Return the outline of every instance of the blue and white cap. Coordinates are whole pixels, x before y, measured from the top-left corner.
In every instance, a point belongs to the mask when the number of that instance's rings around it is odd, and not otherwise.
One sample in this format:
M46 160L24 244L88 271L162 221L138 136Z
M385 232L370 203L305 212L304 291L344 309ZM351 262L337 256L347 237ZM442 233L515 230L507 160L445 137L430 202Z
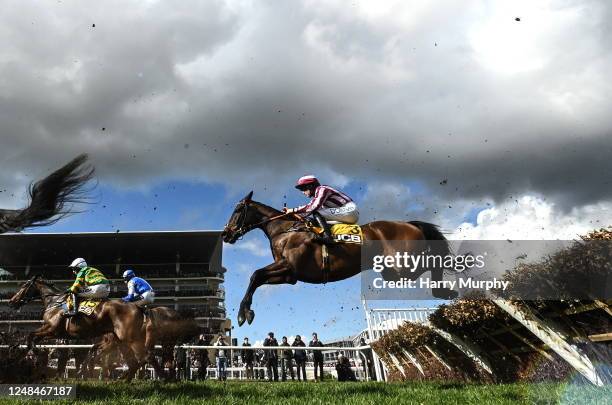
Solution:
M123 272L123 278L128 280L136 276L133 270L132 269L128 269Z

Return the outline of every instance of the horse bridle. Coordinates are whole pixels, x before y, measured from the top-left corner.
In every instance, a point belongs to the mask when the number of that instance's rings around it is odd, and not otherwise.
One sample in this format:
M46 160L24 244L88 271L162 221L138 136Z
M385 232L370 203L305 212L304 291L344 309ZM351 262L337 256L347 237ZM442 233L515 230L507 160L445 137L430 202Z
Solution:
M36 277L34 277L26 282L26 285L23 291L22 295L17 302L18 305L22 306L34 300L36 298L32 297L34 296L30 297L27 296L35 281L36 281Z
M298 221L303 221L303 219L297 215L293 213L287 212L273 217L267 218L262 221L249 225L245 225L247 215L248 205L252 200L242 200L243 207L238 220L238 224L235 228L234 235L236 238L236 240L240 240L244 235L252 230L261 226L276 219L289 215L294 215Z
M233 233L236 240L240 240L244 235L254 228L252 225L246 226L245 225L247 215L248 205L248 201L243 200L242 203L243 206L235 228L236 229ZM225 226L228 227L229 224Z
M38 279L39 276L36 276L26 282L27 287L26 285L24 292L23 291L24 298L20 298L17 302L18 305L22 306L31 302L35 300L36 298L35 296L29 297L27 296L30 288L31 288ZM40 298L44 300L46 297L60 295L62 294L44 294L40 293Z

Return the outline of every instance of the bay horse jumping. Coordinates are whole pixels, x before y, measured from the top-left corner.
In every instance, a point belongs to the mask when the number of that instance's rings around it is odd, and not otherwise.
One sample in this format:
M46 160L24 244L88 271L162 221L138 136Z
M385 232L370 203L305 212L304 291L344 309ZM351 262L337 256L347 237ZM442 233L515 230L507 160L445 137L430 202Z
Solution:
M92 179L95 169L87 163L88 157L85 153L77 157L62 167L41 180L31 184L28 190L29 200L28 206L22 209L13 210L5 209L0 209L0 233L21 231L25 228L47 226L55 223L64 217L72 213L73 205L85 202L84 185Z
M148 361L161 376L163 373L152 353L146 349L145 341L146 337L143 311L135 305L110 300L101 302L95 309L91 317L82 314L69 318L63 316L64 309L62 307L66 300L67 294L43 279L39 275L35 275L30 280L26 281L9 301L9 305L13 308L19 308L25 304L34 300L40 298L44 307L43 324L40 328L28 335L27 343L30 348L38 341L47 338L92 339L112 332L116 338L127 346L133 355L128 365L129 368L125 376L125 380L131 380L139 367Z
M322 246L313 233L304 227L296 227L296 217L252 200L252 190L236 206L222 234L224 242L232 244L252 229L261 229L269 240L274 262L253 272L249 285L241 303L238 315L238 322L240 326L246 321L251 324L255 315L251 307L254 292L260 286L266 284L294 284L298 281L315 284L338 281L351 277L361 272L361 246L356 244L336 244L327 246L329 254L329 265L327 270L323 263ZM362 225L363 236L366 241L378 241L386 252L397 251L390 241L413 241L436 240L437 253L443 255L450 254L450 249L447 241L436 225L419 221L404 222L390 221L376 221ZM444 287L431 290L435 298L450 299L456 297L457 293ZM430 269L432 273L432 280L442 280L442 269ZM393 271L383 273L384 279L397 279L399 274ZM428 269L408 275L414 280Z

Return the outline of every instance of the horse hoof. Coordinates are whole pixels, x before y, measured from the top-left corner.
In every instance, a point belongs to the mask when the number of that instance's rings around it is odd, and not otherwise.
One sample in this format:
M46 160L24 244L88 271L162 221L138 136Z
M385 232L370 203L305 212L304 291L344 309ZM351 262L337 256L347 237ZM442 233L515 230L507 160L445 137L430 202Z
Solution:
M238 316L238 325L241 326L244 324L245 320L245 319L241 312Z
M247 321L249 325L253 322L255 314L253 310L248 310L246 313L246 315Z

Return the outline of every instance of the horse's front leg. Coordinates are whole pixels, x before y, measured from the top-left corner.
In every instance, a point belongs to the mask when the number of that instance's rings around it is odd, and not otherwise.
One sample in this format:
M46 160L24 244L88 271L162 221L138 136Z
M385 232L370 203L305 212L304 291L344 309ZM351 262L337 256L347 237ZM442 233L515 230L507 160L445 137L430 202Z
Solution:
M27 338L27 348L31 350L34 346L34 343L39 341L47 337L54 335L56 328L55 326L48 324L44 324L43 326L35 331L30 333Z
M250 279L249 285L241 303L238 315L238 322L239 326L242 326L246 320L250 325L254 318L254 312L251 308L252 301L254 293L259 286L266 284L282 284L286 283L295 284L296 280L291 269L286 262L283 260L271 264L263 268L256 270L252 275Z

